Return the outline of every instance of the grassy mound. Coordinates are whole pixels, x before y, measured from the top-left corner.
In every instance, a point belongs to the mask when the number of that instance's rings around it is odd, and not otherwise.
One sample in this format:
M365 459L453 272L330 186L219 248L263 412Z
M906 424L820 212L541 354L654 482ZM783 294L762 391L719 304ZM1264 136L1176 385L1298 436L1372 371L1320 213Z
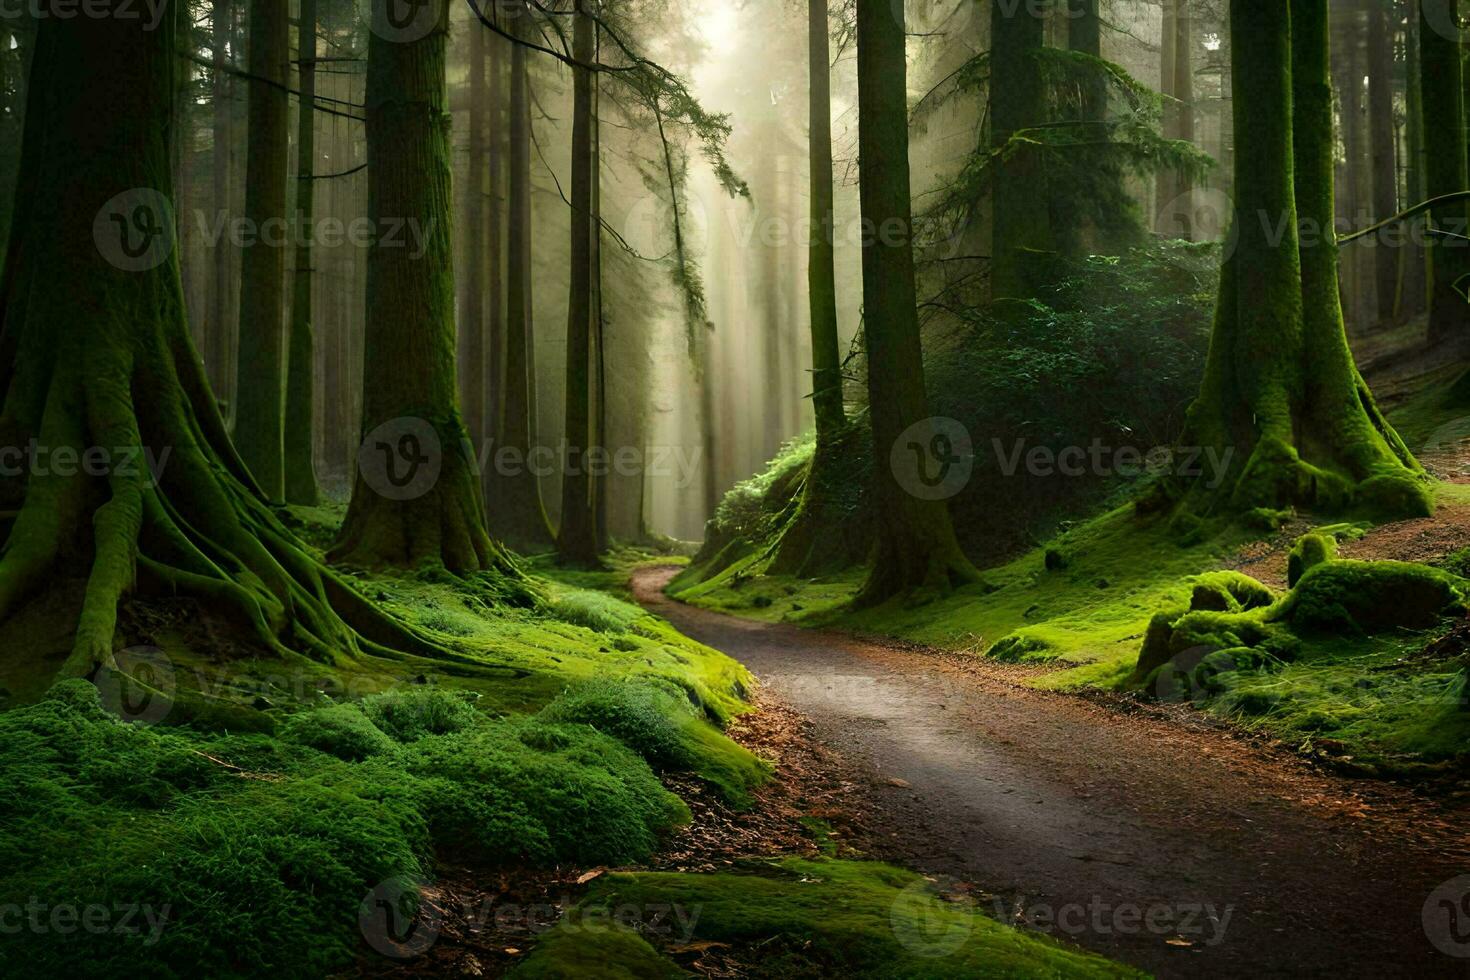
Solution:
M912 873L880 864L830 860L791 860L750 865L734 872L714 874L620 873L606 876L583 903L558 925L515 972L514 977L654 977L682 975L670 959L653 959L659 952L626 930L630 918L665 947L686 947L692 943L723 943L738 948L761 943L760 954L752 957L754 976L770 977L851 975L878 978L1025 977L1137 977L1134 971L1043 937L1013 929L983 915L972 905L942 900L930 882ZM617 956L598 956L611 939Z
M372 887L391 877L429 875L436 855L494 866L617 863L646 860L664 834L687 819L687 812L638 755L611 736L546 715L494 719L463 705L460 695L428 688L319 709L283 727L282 739L125 724L103 710L95 687L71 680L35 704L0 714L0 855L8 871L0 887L0 904L35 905L44 924L95 908L110 926L58 935L65 927L23 929L0 946L0 962L10 974L54 975L144 971L154 975L319 975L348 963L358 947L358 906ZM133 910L128 924L116 922L122 908ZM394 719L385 731L374 718Z

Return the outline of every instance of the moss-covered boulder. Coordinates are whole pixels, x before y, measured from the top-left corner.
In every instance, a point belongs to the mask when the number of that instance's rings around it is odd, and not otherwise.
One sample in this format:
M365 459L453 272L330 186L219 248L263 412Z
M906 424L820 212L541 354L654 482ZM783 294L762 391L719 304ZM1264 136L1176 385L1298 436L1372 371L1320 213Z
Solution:
M1235 571L1218 571L1195 577L1190 604L1190 611L1239 612L1272 606L1278 597L1269 587L1251 577Z
M1288 585L1294 588L1309 569L1335 559L1337 544L1335 537L1322 533L1309 533L1301 537L1296 543L1290 553L1288 560Z
M1175 671L1192 671L1209 656L1219 651L1254 651L1248 659L1237 655L1232 661L1238 669L1253 668L1295 658L1298 641L1285 626L1266 621L1266 608L1258 607L1249 611L1225 612L1213 610L1178 610L1161 613L1154 616L1146 633L1139 659L1129 682L1132 687L1147 687L1162 667L1170 664Z
M1465 612L1465 599L1470 582L1448 572L1420 564L1402 562L1341 560L1325 562L1309 569L1273 617L1299 631L1371 633L1394 629L1427 629L1443 616Z

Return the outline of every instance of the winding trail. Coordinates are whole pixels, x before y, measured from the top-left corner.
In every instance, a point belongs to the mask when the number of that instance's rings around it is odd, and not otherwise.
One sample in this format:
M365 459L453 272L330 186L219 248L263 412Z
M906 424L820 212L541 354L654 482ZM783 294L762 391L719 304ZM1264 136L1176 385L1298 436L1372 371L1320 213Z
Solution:
M951 877L983 889L985 907L1160 976L1470 977L1470 960L1442 952L1434 943L1470 958L1470 916L1453 921L1429 896L1446 881L1470 872L1465 812L1444 810L1399 788L1323 775L1292 755L1247 743L1205 723L1127 712L1121 706L1023 688L1014 669L941 653L897 648L836 633L742 620L676 603L662 594L675 569L640 570L632 582L638 601L689 635L744 662L772 692L811 719L822 742L867 771L886 826L914 865L930 875Z

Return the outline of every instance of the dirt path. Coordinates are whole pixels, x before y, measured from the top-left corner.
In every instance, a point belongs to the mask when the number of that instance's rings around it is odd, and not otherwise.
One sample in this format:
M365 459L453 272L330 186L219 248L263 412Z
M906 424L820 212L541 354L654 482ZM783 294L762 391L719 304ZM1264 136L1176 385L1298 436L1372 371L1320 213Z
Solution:
M637 599L691 636L742 660L777 696L811 718L819 740L869 772L887 824L920 869L977 886L987 906L1160 976L1470 976L1470 960L1440 953L1428 933L1448 947L1470 920L1452 921L1429 896L1440 885L1470 870L1464 813L1447 813L1396 788L1325 777L1292 756L1261 751L1212 728L1134 714L1088 700L1021 688L1011 668L875 644L832 633L745 621L674 603L661 593L673 571L653 568L634 577ZM1470 938L1455 951L1470 956Z

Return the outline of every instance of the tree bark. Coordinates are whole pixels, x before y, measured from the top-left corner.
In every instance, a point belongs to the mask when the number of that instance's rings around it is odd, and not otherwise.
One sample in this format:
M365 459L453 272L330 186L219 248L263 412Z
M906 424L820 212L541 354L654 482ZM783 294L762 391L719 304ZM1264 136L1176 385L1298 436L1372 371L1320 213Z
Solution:
M1194 75L1193 48L1193 19L1186 0L1179 0L1175 15L1175 42L1173 52L1174 80L1172 90L1175 101L1173 138L1193 143L1195 138ZM1193 186L1191 179L1185 174L1176 172L1173 176L1173 190L1179 202L1172 217L1174 232L1181 238L1192 240L1194 236L1193 222L1194 210L1190 202Z
M211 313L206 322L206 361L216 394L227 398L233 377L230 354L235 321L232 299L236 257L227 235L212 243L213 279ZM229 214L231 200L233 131L234 110L232 76L221 68L214 68L212 82L212 206L220 215ZM212 10L213 58L216 65L228 65L230 53L228 42L233 32L233 0L214 0Z
M1034 291L1024 270L1025 260L1031 253L1052 251L1054 247L1045 206L1044 176L1038 152L1026 146L1017 146L995 163L992 196L991 299L1029 297ZM1036 4L992 0L990 101L992 146L999 151L1016 133L1044 123L1046 102L1042 66L1036 54L1044 47L1046 20Z
M394 42L374 33L369 41L365 116L368 148L368 217L378 237L368 251L362 428L364 438L349 510L332 552L333 559L360 564L443 568L460 575L484 571L517 574L503 549L486 532L481 486L456 393L449 122L445 73L448 0L432 0L436 26L420 40ZM422 255L386 238L389 221L415 222L422 236Z
M491 524L497 535L519 551L539 551L554 542L536 474L526 463L535 430L535 372L534 349L532 188L530 176L531 127L530 96L526 48L520 44L511 44L511 60L507 262L507 306L504 365L498 446L492 457L489 509ZM522 31L525 17L516 21Z
M287 0L252 0L248 62L253 79L249 86L245 216L254 232L254 241L243 250L239 327L234 442L269 500L284 499L284 467L283 463L285 351L283 313L285 307L284 242L287 238L286 193L288 158L289 6Z
M593 150L591 134L592 77L589 70L573 68L574 93L570 190L570 253L565 378L565 435L567 446L566 468L562 476L561 524L557 539L558 556L564 561L589 564L597 560L595 525L588 466L591 431L590 413L591 273ZM579 10L574 16L574 58L587 64L594 58L594 26L591 18Z
M313 302L314 271L312 237L315 225L315 120L317 0L301 0L298 33L299 80L296 217L300 226L296 245L287 370L284 442L284 486L287 503L313 507L320 501L315 466L315 348Z
M911 590L944 591L979 577L960 549L944 501L919 498L906 490L894 468L886 465L898 440L928 417L918 323L912 240L905 37L903 17L887 0L857 0L856 24L859 89L860 201L865 226L872 230L862 247L864 325L868 362L869 405L874 446L877 535L871 569L856 602L871 606ZM1027 35L1043 26L1038 18L1022 17Z
M1236 146L1236 248L1224 261L1216 321L1199 398L1190 409L1182 444L1212 450L1229 462L1223 481L1209 485L1179 476L1171 486L1184 489L1189 513L1242 513L1257 508L1309 507L1326 511L1360 511L1378 518L1427 515L1433 507L1420 467L1378 411L1348 349L1339 298L1336 245L1331 235L1299 237L1298 228L1329 228L1334 215L1332 101L1328 61L1327 0L1292 0L1291 5L1232 0L1231 16Z
M1458 0L1420 0L1419 39L1422 127L1425 155L1425 193L1429 199L1469 188L1462 78L1462 59L1458 22ZM1433 344L1451 344L1457 347L1470 343L1467 333L1467 301L1456 288L1458 280L1470 271L1470 242L1433 240L1427 252L1431 274L1429 341ZM1461 202L1432 210L1431 216L1434 228L1465 235L1466 206Z
M464 270L464 281L459 293L458 340L462 410L472 443L475 447L483 446L486 392L485 313L488 304L486 275L489 259L487 254L491 232L488 197L495 189L487 184L486 83L487 29L473 18L466 26L469 36L467 65L468 123L467 167L463 201L463 224L461 256Z
M1369 8L1368 60L1369 98L1372 158L1373 221L1383 220L1398 211L1397 148L1394 114L1394 82L1393 35L1389 24L1387 8L1380 4ZM1376 312L1380 321L1392 320L1396 315L1398 300L1399 250L1378 242L1373 249L1374 272L1377 298Z

